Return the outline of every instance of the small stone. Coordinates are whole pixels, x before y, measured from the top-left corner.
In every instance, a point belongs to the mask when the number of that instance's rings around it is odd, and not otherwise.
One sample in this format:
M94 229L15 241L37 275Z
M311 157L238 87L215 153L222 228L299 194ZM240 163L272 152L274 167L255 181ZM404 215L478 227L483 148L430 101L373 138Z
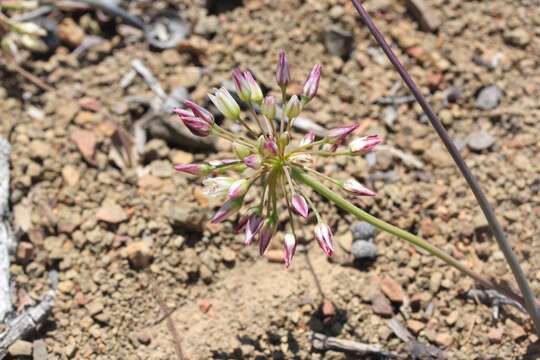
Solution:
M321 308L321 310L323 317L327 318L331 318L335 316L336 314L336 310L334 305L330 300L326 299L324 299Z
M359 221L354 223L351 227L351 231L353 235L353 239L356 240L368 240L372 239L375 235L375 230L374 226L366 222L362 221Z
M199 82L201 78L202 74L201 68L193 66L189 66L185 67L177 67L177 72L170 76L171 88L182 87L191 88L196 86Z
M146 241L138 241L129 243L126 250L128 259L133 268L137 269L141 269L145 268L149 265L151 261L153 256L152 251L149 245Z
M28 357L32 355L33 347L31 342L20 340L18 340L8 347L8 352L11 356L18 357L24 357L24 356Z
M172 163L175 164L185 164L192 163L194 159L194 157L191 153L179 150L173 150L172 152L171 150L169 157Z
M67 294L71 293L74 288L74 284L73 281L69 280L67 280L59 282L58 286L58 290L63 293Z
M62 170L62 175L64 180L70 187L74 186L78 183L80 178L80 174L76 167L75 167L71 165L66 165Z
M407 322L407 326L414 334L418 334L421 330L425 328L425 324L422 322L417 320L411 319L410 318Z
M138 342L142 344L143 345L149 345L151 342L151 338L149 334L143 331L140 332L136 335Z
M403 290L400 284L391 278L386 275L381 281L380 285L381 289L386 296L393 302L402 303L405 299L405 295Z
M497 327L499 328L492 328L488 333L488 339L493 343L500 343L502 339L504 333L504 329L501 327Z
M455 324L457 321L459 317L459 312L457 311L452 311L445 319L446 323L451 326Z
M482 88L479 92L476 99L475 104L476 107L482 110L490 110L496 108L499 104L502 98L503 94L502 90L496 85L491 85Z
M51 147L49 143L48 145L45 141L35 140L30 143L29 147L30 153L32 158L39 159L44 159L48 157L49 156L51 152Z
M351 252L355 259L364 260L373 260L378 256L378 252L376 246L372 242L364 240L356 240L352 245Z
M437 30L441 24L441 21L437 14L431 6L423 0L406 0L405 3L408 11L411 15L419 24L419 28L423 31L429 32L433 32Z
M70 17L65 17L62 21L58 26L58 35L61 41L67 45L74 48L78 47L82 42L85 36L83 29Z
M523 327L518 324L514 321L507 318L506 323L507 329L509 334L511 334L513 340L518 340L523 338L527 336L527 332L523 329Z
M393 309L391 304L387 297L385 297L383 293L378 292L371 298L372 308L375 314L381 315L382 316L389 317L393 316Z
M493 136L486 132L482 130L480 130L469 135L467 139L467 144L469 148L475 151L480 151L485 150L489 148L494 144L495 140Z
M266 257L269 262L276 263L283 263L283 252L284 251L271 249L267 251L264 256Z
M33 344L33 360L47 360L48 356L47 348L45 342L42 340L35 340Z
M72 132L70 137L72 141L76 144L79 150L85 159L87 161L92 164L94 163L94 158L96 143L96 139L94 133L92 132L80 129L77 129Z
M201 299L198 304L200 311L206 314L210 309L212 307L212 303L207 299Z
M96 300L86 305L87 310L88 310L90 315L93 316L94 316L100 313L104 310L104 305L102 301L98 300Z
M336 25L332 25L325 30L323 34L324 43L326 48L329 53L333 55L341 58L345 60L349 58L353 48L354 37L352 33L346 30L341 27Z
M151 175L143 175L138 181L138 186L140 189L147 190L159 190L163 185L163 180L155 176Z
M65 354L67 358L73 358L75 355L77 351L77 348L75 344L71 343L69 343L64 349L64 354Z
M228 247L224 247L222 250L221 254L223 258L224 261L230 263L234 262L236 258L236 253Z
M517 29L506 31L503 35L505 42L509 44L514 46L523 48L527 46L531 41L531 37L527 31L523 28L515 28Z
M429 283L429 287L430 291L434 294L438 292L440 288L442 279L442 274L439 272L435 272L431 274Z
M101 109L101 104L99 100L95 98L88 97L84 97L79 100L79 105L82 109L86 111L99 112Z
M96 218L101 221L107 222L108 223L117 224L127 220L129 218L125 212L122 207L114 203L106 203L108 204L103 204L96 214Z
M20 242L17 247L16 255L16 259L18 263L23 264L27 264L33 259L34 255L34 246L32 243L28 242Z
M435 341L439 346L445 347L448 347L453 343L454 339L452 335L448 333L442 333L437 335L436 334Z

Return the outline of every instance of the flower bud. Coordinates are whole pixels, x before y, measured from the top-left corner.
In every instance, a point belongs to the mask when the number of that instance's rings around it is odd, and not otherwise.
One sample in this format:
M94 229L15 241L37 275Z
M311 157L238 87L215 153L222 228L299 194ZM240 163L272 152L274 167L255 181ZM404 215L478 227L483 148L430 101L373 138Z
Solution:
M303 218L307 219L309 212L309 208L306 200L302 195L296 194L292 197L291 203L292 201L292 206L296 213L303 217Z
M290 140L290 134L287 132L283 132L283 133L279 135L279 142L283 148L285 147L289 144Z
M17 23L16 25L16 29L18 32L30 35L41 36L45 36L47 35L47 31L38 25L34 23L30 22L25 22L23 23Z
M313 68L310 73L304 84L302 95L306 99L306 102L312 99L316 96L318 89L320 80L321 72L321 65L317 63Z
M294 118L295 118L301 113L302 107L301 103L296 95L293 95L289 100L285 107L285 113L289 121Z
M243 159L244 164L249 167L256 170L257 169L260 167L262 160L261 156L257 154L253 154L248 156Z
M263 221L261 217L257 214L253 214L248 218L245 231L245 242L244 240L245 245L250 245L252 241L255 236L260 230L263 224Z
M236 156L241 160L242 160L246 157L251 154L251 149L246 146L242 144L236 143L234 143L233 146L233 150Z
M228 198L231 199L236 199L244 196L248 190L250 185L250 182L246 179L239 179L231 184L228 191Z
M285 52L282 48L279 53L279 60L276 72L276 80L278 85L283 89L287 86L290 80L290 71L288 62L286 56Z
M208 136L212 128L212 125L191 113L185 110L178 108L172 109L180 118L184 124L190 131L193 134L197 136L204 137Z
M343 189L355 195L362 196L374 196L377 194L364 186L357 181L353 179L348 179L350 180L345 181L343 185Z
M207 110L201 106L189 100L185 100L184 102L184 106L190 109L193 113L196 116L207 122L208 124L213 125L214 123L214 118L212 114Z
M235 69L232 73L233 79L235 86L237 94L241 100L248 103L251 97L251 90L250 85L242 73L239 69Z
M298 146L305 146L310 144L314 142L315 138L315 135L313 131L311 131L307 133L300 142L300 145Z
M354 153L359 153L357 152L365 153L370 151L382 142L383 139L377 135L370 135L364 137L358 138L352 141L349 145L349 150Z
M244 73L244 77L248 84L250 89L251 94L250 99L254 102L260 105L263 99L263 94L261 89L257 82L255 80L251 72L249 71L245 71Z
M209 165L205 164L175 164L174 167L176 171L182 172L194 175L203 176L207 175L211 170L213 168Z
M261 112L269 121L273 121L275 117L276 113L276 98L273 96L267 96L262 103L261 108Z
M328 138L333 139L343 139L359 127L359 125L357 124L353 124L343 127L335 128L328 131L327 136Z
M284 238L284 259L285 265L288 269L291 263L296 250L296 240L293 234L289 233L287 233Z
M323 251L327 256L331 256L334 252L333 237L332 231L328 225L324 223L319 223L315 228L315 237L317 240L319 245Z
M264 254L269 244L271 239L274 235L277 229L277 217L275 213L268 217L264 222L259 232L259 251L262 256Z
M263 145L260 151L263 156L268 157L273 157L273 156L277 155L279 149L276 143L273 139L267 139L263 144Z
M240 108L238 104L234 99L230 93L224 88L221 88L217 90L216 89L215 94L209 94L209 98L222 114L227 118L234 120L238 119L240 115Z
M231 199L226 201L220 209L216 212L211 220L211 223L215 224L219 223L223 221L234 214L239 211L243 203L243 198L239 198L235 199Z

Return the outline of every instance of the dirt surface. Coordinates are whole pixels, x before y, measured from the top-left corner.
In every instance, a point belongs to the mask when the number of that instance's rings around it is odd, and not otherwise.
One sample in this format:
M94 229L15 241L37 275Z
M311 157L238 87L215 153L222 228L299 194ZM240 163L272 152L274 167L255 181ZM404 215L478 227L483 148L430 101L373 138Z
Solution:
M150 113L156 95L142 78L133 72L132 61L138 58L152 71L167 94L176 90L207 106L206 92L230 79L230 71L237 66L251 69L265 88L277 94L273 76L279 48L285 48L293 65L291 93L300 91L304 77L315 62L324 65L319 96L304 114L326 128L358 120L366 133L383 135L386 147L366 157L321 164L321 170L343 180L352 175L378 192L378 197L357 202L366 211L424 237L447 251L478 272L514 283L470 191L417 105L408 101L395 73L346 0L304 1L247 0L243 1L123 1L129 12L147 18L167 7L181 13L192 31L177 48L161 51L150 47L140 31L91 11L61 11L50 16L64 26L60 46L47 56L27 56L22 66L55 88L47 92L0 66L0 134L12 142L11 201L20 244L10 266L15 286L14 303L20 308L39 299L52 286L57 286L57 302L47 325L27 341L44 340L49 359L176 359L175 346L160 304L175 310L170 316L178 331L185 359L341 359L347 356L337 351L317 352L309 341L311 331L374 345L405 358L412 356L407 345L388 327L388 319L397 318L421 343L435 345L451 359L534 358L539 354L529 319L513 307L504 306L496 320L491 307L465 296L475 284L450 268L389 235L378 233L373 240L379 256L371 261L351 261L354 219L319 199L317 204L335 231L338 251L329 262L312 239L312 222L305 227L306 251L298 253L289 271L281 264L281 236L274 239L267 257L260 257L255 247L245 249L241 236L233 234L231 222L211 226L207 220L220 203L203 195L200 180L174 173L173 164L223 158L232 150L226 143L214 140L201 142L187 136L175 117L164 111L148 117L146 140L140 138L140 118ZM536 294L540 294L540 176L540 63L540 13L536 1L421 1L429 7L415 17L401 1L366 1L366 6L444 122L492 202ZM90 36L100 36L102 41L82 53L73 51ZM144 148L139 156L127 156L131 137Z

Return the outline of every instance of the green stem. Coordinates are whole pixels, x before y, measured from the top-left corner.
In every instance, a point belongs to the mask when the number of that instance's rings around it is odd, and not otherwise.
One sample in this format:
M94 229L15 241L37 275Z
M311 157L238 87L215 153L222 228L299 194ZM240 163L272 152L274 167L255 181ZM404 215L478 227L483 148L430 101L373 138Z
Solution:
M369 223L381 230L387 232L400 238L415 246L424 250L465 274L472 278L485 287L494 289L524 306L524 301L522 297L511 290L494 282L488 278L476 273L468 268L452 256L421 238L375 217L357 207L312 177L296 168L294 168L291 173L295 179L310 187L322 196L336 205L359 219Z

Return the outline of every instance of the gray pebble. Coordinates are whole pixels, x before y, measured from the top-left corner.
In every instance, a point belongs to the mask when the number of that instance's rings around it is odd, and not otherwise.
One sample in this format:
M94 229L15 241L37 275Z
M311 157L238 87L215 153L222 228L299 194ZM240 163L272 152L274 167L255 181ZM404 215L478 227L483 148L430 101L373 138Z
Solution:
M353 235L353 239L356 240L368 240L373 238L375 234L375 228L370 224L366 222L362 221L359 221L354 223L351 227L351 231Z
M467 140L467 144L469 148L475 151L481 151L489 148L495 143L495 138L490 134L482 130L475 132L470 134Z
M484 110L488 110L496 108L498 106L503 95L502 90L498 86L494 85L490 85L481 89L477 96L475 104L477 108Z
M356 240L352 245L351 252L355 259L374 259L377 257L378 253L376 246L371 242L367 240Z

